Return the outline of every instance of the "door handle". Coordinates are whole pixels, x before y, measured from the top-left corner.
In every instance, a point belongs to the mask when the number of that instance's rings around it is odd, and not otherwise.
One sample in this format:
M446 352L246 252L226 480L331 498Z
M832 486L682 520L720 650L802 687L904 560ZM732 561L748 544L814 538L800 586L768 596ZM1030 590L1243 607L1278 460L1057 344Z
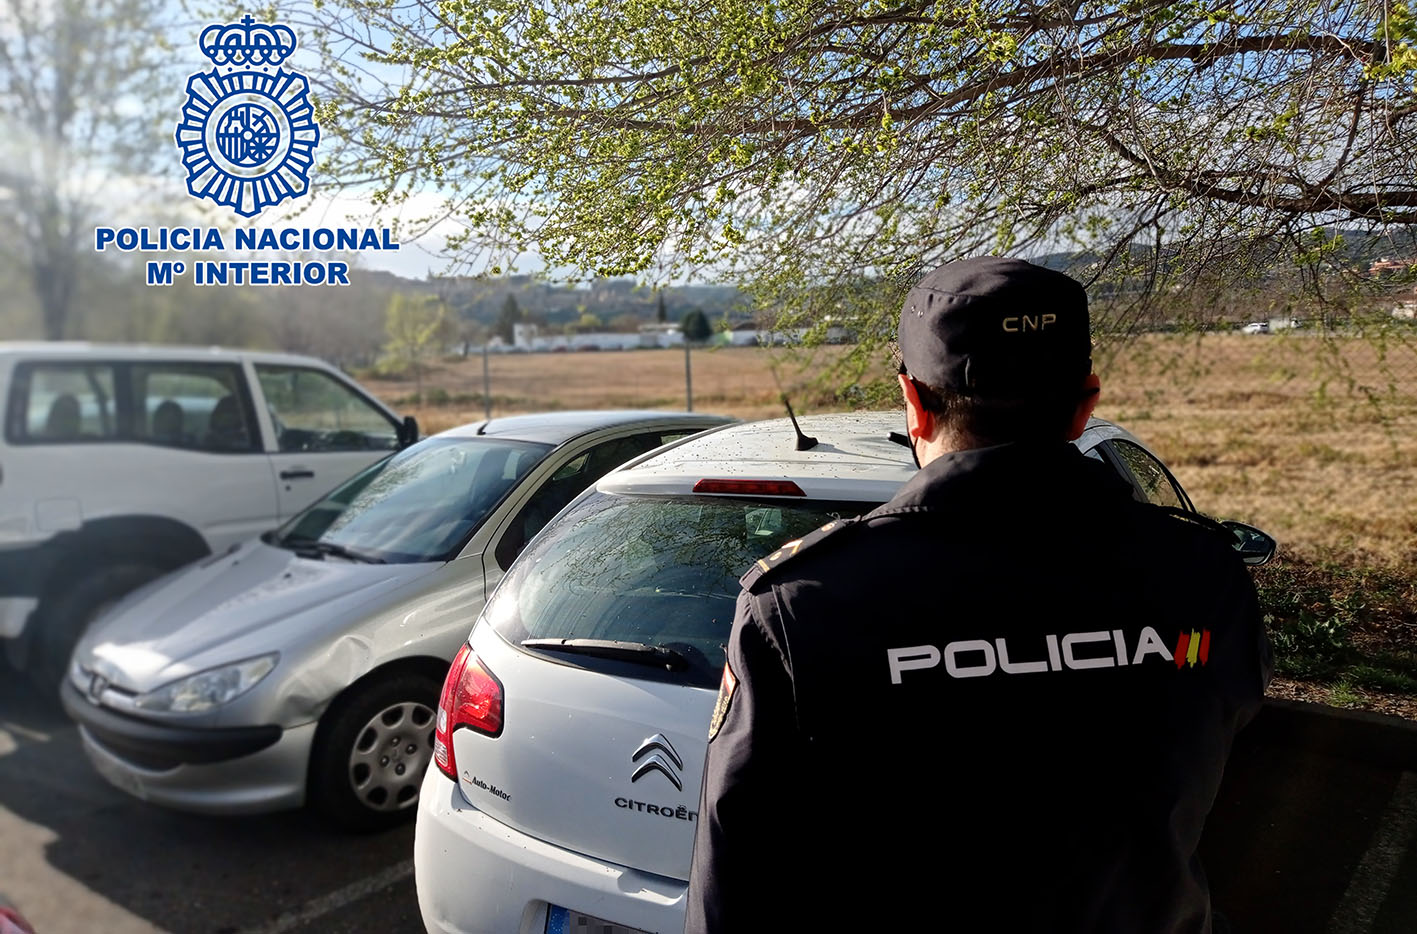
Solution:
M307 468L293 468L280 471L279 477L283 480L308 479L314 478L315 474L314 471Z

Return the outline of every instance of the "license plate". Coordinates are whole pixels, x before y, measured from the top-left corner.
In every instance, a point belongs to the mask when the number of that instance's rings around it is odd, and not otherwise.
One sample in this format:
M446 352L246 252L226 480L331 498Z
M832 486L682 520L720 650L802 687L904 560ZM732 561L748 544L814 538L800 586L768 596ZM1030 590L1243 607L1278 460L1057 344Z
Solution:
M650 934L644 931L601 919L554 905L549 905L545 930L546 934Z

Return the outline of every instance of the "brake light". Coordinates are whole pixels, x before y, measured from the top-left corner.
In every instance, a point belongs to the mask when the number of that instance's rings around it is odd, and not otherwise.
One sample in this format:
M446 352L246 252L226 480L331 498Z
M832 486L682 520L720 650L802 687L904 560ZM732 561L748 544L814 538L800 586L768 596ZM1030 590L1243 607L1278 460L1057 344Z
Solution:
M761 480L711 479L705 478L696 482L693 488L694 493L706 493L748 495L793 496L806 496L804 492L795 482L784 480Z
M500 682L482 663L468 644L464 644L456 655L443 686L436 717L434 744L434 759L439 769L455 781L458 776L451 736L458 727L466 727L492 737L501 735L503 722L503 688Z

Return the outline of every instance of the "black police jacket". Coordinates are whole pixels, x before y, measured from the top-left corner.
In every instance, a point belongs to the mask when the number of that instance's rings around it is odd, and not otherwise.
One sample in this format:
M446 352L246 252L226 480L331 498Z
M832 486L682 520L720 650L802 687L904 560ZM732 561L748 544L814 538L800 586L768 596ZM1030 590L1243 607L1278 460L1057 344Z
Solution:
M975 931L1200 932L1210 930L1209 890L1195 851L1235 734L1259 707L1271 662L1252 582L1221 528L1138 502L1111 469L1061 444L999 446L951 454L931 462L886 505L860 518L833 523L761 561L745 575L711 734L687 905L686 931Z

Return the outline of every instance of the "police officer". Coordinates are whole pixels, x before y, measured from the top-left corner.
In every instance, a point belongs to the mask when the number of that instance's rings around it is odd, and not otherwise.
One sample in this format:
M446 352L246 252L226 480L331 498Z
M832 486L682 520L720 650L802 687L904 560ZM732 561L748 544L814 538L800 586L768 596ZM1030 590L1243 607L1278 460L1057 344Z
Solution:
M889 503L858 519L831 523L756 565L744 576L710 740L688 897L686 931L953 931L1203 932L1211 930L1211 906L1196 848L1236 732L1257 710L1271 667L1253 585L1221 527L1138 501L1113 468L1067 443L1080 436L1097 399L1085 290L1063 274L1017 260L990 257L950 263L923 278L905 300L898 333L909 442L922 468Z

